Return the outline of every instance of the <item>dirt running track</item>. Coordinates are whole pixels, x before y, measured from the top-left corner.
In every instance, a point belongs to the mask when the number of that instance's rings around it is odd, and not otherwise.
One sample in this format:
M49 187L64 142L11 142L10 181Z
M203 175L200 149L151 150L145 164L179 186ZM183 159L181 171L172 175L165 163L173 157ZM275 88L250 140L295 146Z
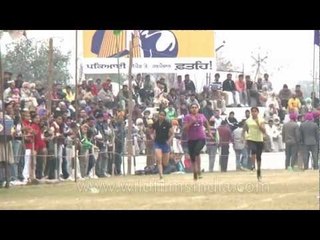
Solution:
M89 209L139 209L143 210L154 209L184 209L188 210L205 209L226 209L230 210L255 209L308 209L319 210L319 171L310 170L302 172L288 172L284 170L264 170L262 182L258 183L254 173L250 172L205 173L203 179L194 182L192 174L173 174L165 176L165 183L160 183L157 176L124 176L73 182L61 182L54 184L44 184L12 187L8 189L0 188L0 209L72 209L76 210Z

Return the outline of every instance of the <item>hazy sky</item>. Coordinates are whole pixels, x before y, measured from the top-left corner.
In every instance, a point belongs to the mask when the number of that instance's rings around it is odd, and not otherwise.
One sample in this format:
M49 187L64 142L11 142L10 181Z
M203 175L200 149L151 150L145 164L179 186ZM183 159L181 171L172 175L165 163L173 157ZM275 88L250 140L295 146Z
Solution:
M257 58L259 53L260 53L261 58L268 56L263 65L264 69L268 72L273 83L276 87L280 87L285 83L292 85L298 81L303 80L308 80L312 81L313 57L313 42L314 32L309 30L296 30L292 31L286 30L249 30L239 30L229 31L216 31L216 47L218 47L225 41L225 46L219 50L217 54L219 54L232 62L234 66L239 66L242 71L242 64L244 64L245 73L251 74L254 78L256 67L252 67L255 61L252 57ZM319 55L317 52L317 60L319 59ZM261 70L263 74L265 71Z
M219 54L232 62L232 64L241 70L244 63L245 74L251 74L253 79L256 68L251 66L254 62L251 56L256 58L260 52L261 58L268 56L262 67L268 72L273 83L276 88L280 87L285 83L292 86L299 80L307 80L312 81L313 53L313 30L233 30L220 30L215 32L216 40L216 48L221 45L224 40L226 42L223 48L218 51ZM64 51L72 50L72 54L71 69L74 74L75 59L74 51L75 49L75 31L61 31L57 30L41 31L28 30L28 38L46 39L50 37L54 37L54 44L59 44ZM83 46L79 45L79 52L80 54ZM319 55L317 51L317 60L319 59ZM265 72L262 68L261 73Z

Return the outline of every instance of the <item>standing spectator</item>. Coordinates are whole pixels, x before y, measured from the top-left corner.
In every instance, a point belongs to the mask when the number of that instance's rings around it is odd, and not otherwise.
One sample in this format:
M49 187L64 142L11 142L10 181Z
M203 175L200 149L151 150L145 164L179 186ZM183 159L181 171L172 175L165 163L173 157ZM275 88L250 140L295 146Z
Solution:
M191 173L193 172L192 165L190 158L188 146L188 133L186 129L182 129L181 141L181 145L183 149L184 155L184 160L185 172ZM182 125L182 121L181 122L180 124ZM182 120L182 119L181 119L178 121Z
M99 148L99 152L96 164L96 175L99 177L106 177L108 163L107 160L107 151L108 133L110 130L108 125L104 120L104 118L103 113L98 113L96 117L97 121L95 127L98 134L95 137L96 142L96 146Z
M31 116L32 123L30 124L34 131L34 158L36 155L36 161L33 163L36 165L35 170L36 178L41 180L44 176L44 171L46 164L46 157L47 153L46 149L46 145L43 134L40 124L40 119L39 115L35 114Z
M9 170L12 164L14 164L14 158L12 144L12 135L7 133L12 133L12 129L6 129L5 133L3 128L2 126L0 137L0 189L6 181L5 177L5 173L6 161L9 165ZM5 121L9 121L12 122L12 127L14 126L13 124L13 120L10 116L10 112L12 112L12 107L11 103L5 103L5 104L1 102L1 108L4 108L4 110L0 109L1 111L0 119L5 119ZM5 154L5 149L7 154L6 156ZM3 118L3 114L4 112L4 116ZM4 136L7 135L6 137Z
M85 123L81 125L78 137L81 143L81 146L79 154L79 161L81 176L82 178L87 177L87 174L89 162L89 149L91 149L93 145L88 138L88 136L87 135L90 128L86 123Z
M17 76L17 80L16 78L15 83L16 88L18 88L20 90L22 88L23 80L23 76L20 72Z
M14 89L15 89L15 82L12 80L10 80L7 82L8 88L5 89L3 93L3 97L5 102L9 102L12 98Z
M319 131L317 125L313 122L314 120L313 113L309 112L311 113L306 113L304 118L305 120L300 126L301 140L304 147L304 152L303 156L304 160L304 169L307 170L309 165L309 152L311 152L313 161L312 166L313 164L313 169L317 170L319 168L318 163L318 153L319 135Z
M143 117L142 117L144 125L147 129L148 125L148 121L147 123L148 119L151 119L150 114L152 113L148 110L145 110L143 113Z
M285 165L285 169L292 170L292 169L297 163L298 145L300 141L300 131L299 126L296 121L297 121L297 114L293 112L289 114L290 120L290 121L284 124L282 131L282 137L285 144L285 154L286 158Z
M181 143L182 131L181 127L178 120L172 120L172 124L174 136L172 144L172 151L174 154L174 155L176 158L181 160L182 154L183 156L183 151Z
M118 105L121 106L122 109L126 109L128 107L129 95L129 91L127 83L126 83L122 85L122 89L120 89L120 90L117 97L118 101Z
M34 153L33 147L34 145L34 137L33 132L34 134L31 124L31 119L29 110L28 110L23 113L22 120L22 126L24 138L24 145L25 151L24 160L23 175L24 181L25 183L34 179L35 177L35 172L33 166L35 165L32 163L33 159L32 157Z
M232 132L236 129L238 128L238 122L236 118L234 117L234 113L232 110L229 114L229 117L226 119L229 126Z
M14 120L14 128L15 130L13 136L13 140L12 145L14 157L14 164L12 167L12 175L15 180L19 180L23 179L22 175L22 171L24 159L24 147L22 143L22 137L23 139L22 130L22 121L20 113L20 104L16 102L13 106L13 112L14 112L12 117Z
M146 147L145 143L146 139L145 132L146 130L144 126L143 120L142 118L138 118L136 121L136 123L133 129L133 138L134 142L135 150L136 155L143 155L145 152Z
M220 138L219 137L219 133L217 129L216 127L215 129L215 120L214 116L212 116L209 121L210 127L210 131L213 137L214 138L210 138L209 134L207 133L206 145L209 156L209 172L213 172L214 169L214 165L217 152L219 145Z
M164 97L164 85L159 81L156 82L156 87L154 89L154 98L153 102L155 107L160 107L161 104Z
M245 144L245 138L243 138L242 134L243 130L243 126L245 123L245 119L238 124L238 128L233 131L233 145L236 157L236 170L245 170L244 165L245 162L247 165L248 160L248 156L247 151Z
M245 113L245 117L246 119L250 118L250 113L251 115L250 110L246 110Z
M89 148L89 159L87 172L87 176L90 178L98 178L95 172L96 157L98 157L93 152L97 150L96 143L96 137L98 134L96 127L95 117L91 116L87 119L86 125L87 124L89 128L87 134L87 138L93 145L93 147Z
M220 156L220 160L221 172L227 172L228 161L229 153L229 143L232 142L232 134L230 129L228 125L227 126L227 121L223 120L218 128L219 135L220 139L219 145L221 150Z
M51 126L51 130L54 134L54 145L55 157L55 161L57 161L57 174L56 176L59 180L62 176L63 172L62 165L63 167L63 156L64 144L65 140L64 135L66 128L65 129L66 126L64 122L63 117L61 112L56 112L54 118L55 116L55 120L52 122Z
M8 81L11 81L12 73L7 71L4 71L3 76L4 89L6 89L10 86L8 86Z
M114 157L115 171L114 175L122 175L121 167L122 165L122 156L124 152L125 132L125 130L124 125L125 127L124 118L124 114L121 112L119 112L116 117L113 127L114 128L115 142L115 153Z
M206 118L207 119L212 119L210 118L214 115L214 111L212 107L212 103L209 101L207 101L206 105L202 110L202 112Z
M186 73L184 81L185 86L185 90L190 94L191 93L195 93L196 89L193 81L189 79L191 78L190 77L188 73L187 75Z
M145 121L147 121L146 132L146 165L147 167L152 166L155 164L154 158L153 139L153 135L152 137L153 131L153 127L152 129L153 124L153 120L150 118L149 118Z
M313 103L313 107L315 108L319 108L317 107L320 106L320 101L318 97L317 99L315 92L311 92L311 98Z
M214 112L215 122L215 127L218 128L220 126L223 119L221 118L220 111L219 110L215 110Z
M268 140L264 142L269 142L271 147L271 151L272 151L282 150L282 131L280 127L279 129L279 126L274 124L274 120L275 122L277 119L277 123L279 123L279 118L275 118L275 120L269 118L268 125L265 126L266 132L266 134L268 138ZM277 149L275 146L275 140L277 143Z

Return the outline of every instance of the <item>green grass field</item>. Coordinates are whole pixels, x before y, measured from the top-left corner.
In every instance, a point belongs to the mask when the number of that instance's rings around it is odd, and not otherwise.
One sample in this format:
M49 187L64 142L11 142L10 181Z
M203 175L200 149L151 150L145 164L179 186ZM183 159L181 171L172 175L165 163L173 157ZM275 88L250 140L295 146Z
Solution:
M192 174L174 174L165 176L165 183L160 183L157 175L147 176L124 176L101 179L96 179L74 182L61 182L54 184L44 184L12 187L8 189L0 188L0 209L33 209L37 210L48 209L56 209L63 210L68 209L77 210L92 209L96 210L103 209L121 210L126 209L139 209L143 210L154 209L178 209L185 210L208 209L226 209L230 210L253 209L302 209L319 210L319 172L310 170L302 172L289 172L282 170L264 170L262 182L257 182L255 174L250 172L207 173L203 174L204 178L194 182Z

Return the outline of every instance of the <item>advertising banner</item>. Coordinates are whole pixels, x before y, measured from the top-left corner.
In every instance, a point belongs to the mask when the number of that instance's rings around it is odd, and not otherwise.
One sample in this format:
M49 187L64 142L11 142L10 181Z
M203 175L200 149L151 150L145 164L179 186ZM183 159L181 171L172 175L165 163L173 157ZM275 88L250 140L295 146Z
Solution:
M153 73L155 72L164 73L195 72L211 72L215 70L214 31L210 30L85 30L83 33L83 70L85 74L118 73L118 68L121 73L127 73L129 69L129 45L133 35L133 64L132 73Z

